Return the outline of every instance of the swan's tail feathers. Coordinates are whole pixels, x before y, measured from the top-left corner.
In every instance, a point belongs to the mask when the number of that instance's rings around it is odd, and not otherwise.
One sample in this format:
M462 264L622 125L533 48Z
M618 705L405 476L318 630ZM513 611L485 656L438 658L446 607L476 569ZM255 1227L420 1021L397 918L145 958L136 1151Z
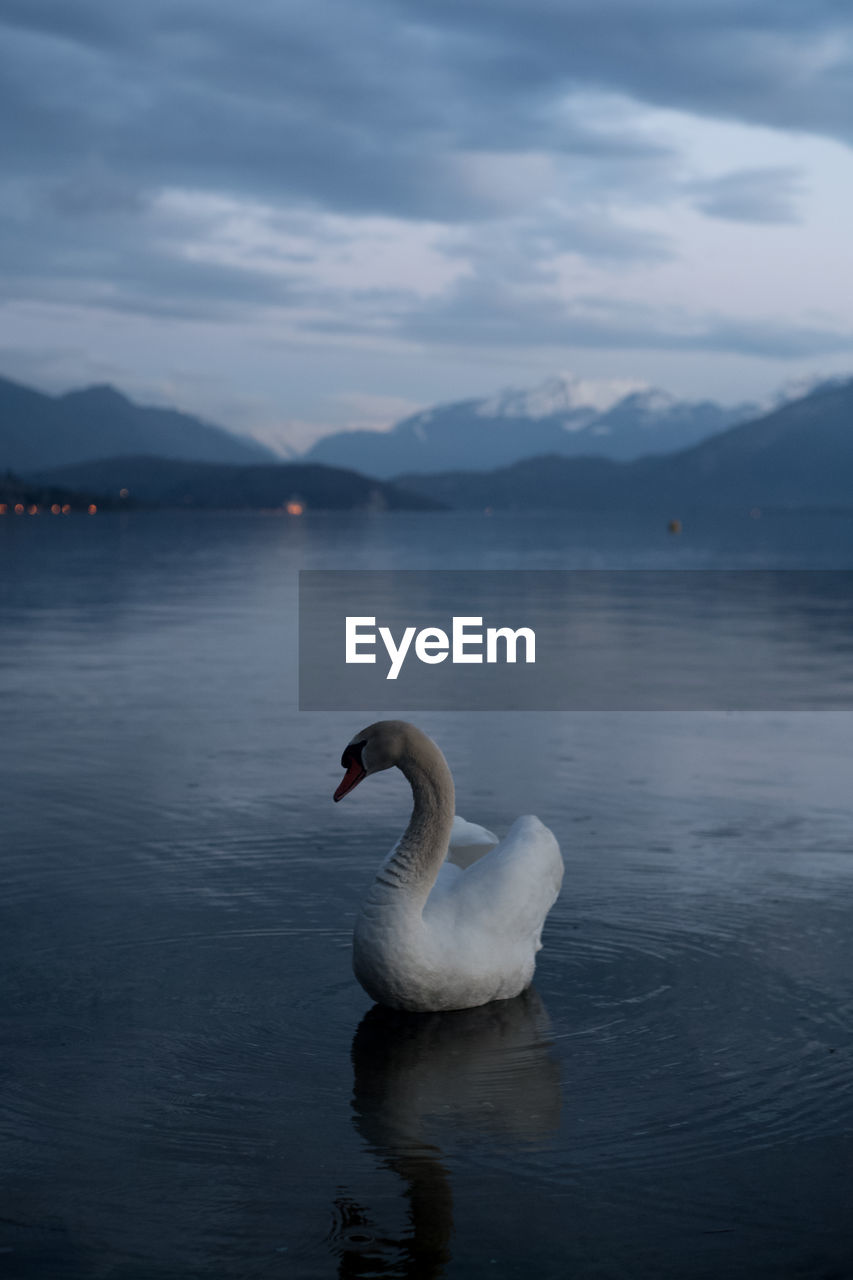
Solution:
M492 832L477 824L471 823L456 815L454 819L450 837L447 861L463 869L467 868L489 850L498 844L498 837Z
M450 844L451 848L458 845L473 846L471 845L494 846L499 842L498 836L482 826L467 821L457 814L454 818L450 836Z
M513 921L513 926L540 939L545 918L558 896L563 878L564 866L558 843L552 832L536 816L528 815L516 820L503 840L468 869L453 889L460 902L463 896L476 916L481 913L496 921L505 918Z

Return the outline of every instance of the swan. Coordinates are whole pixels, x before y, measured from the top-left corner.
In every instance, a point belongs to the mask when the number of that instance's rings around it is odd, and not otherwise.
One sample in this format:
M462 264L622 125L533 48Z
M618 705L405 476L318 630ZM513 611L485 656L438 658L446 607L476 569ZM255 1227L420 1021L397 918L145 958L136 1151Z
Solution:
M417 727L403 720L380 721L355 734L343 752L341 763L346 772L333 797L338 802L368 776L396 765L410 782L415 806L407 828L381 866L356 919L353 943L353 968L359 983L376 1002L397 1009L426 1013L467 1008L516 997L531 983L544 920L559 894L564 868L555 835L534 816L519 817L501 842L488 830L454 817L454 785L446 759L436 744Z

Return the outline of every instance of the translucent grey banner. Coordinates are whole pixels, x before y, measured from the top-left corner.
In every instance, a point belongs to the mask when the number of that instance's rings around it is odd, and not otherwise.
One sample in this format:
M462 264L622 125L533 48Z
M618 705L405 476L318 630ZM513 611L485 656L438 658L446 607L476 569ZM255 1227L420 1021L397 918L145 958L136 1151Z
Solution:
M853 706L853 571L501 571L317 571L299 573L299 706L303 711L361 711L373 715L412 710L722 710L827 709Z

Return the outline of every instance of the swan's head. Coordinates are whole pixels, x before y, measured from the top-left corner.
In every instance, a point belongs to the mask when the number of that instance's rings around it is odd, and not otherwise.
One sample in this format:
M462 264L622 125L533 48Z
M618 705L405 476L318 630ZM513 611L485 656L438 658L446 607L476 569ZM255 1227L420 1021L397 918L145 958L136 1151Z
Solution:
M388 769L399 763L405 751L408 735L415 728L405 722L388 720L374 723L353 736L342 753L341 764L346 771L343 779L334 793L333 800L339 801L368 775Z

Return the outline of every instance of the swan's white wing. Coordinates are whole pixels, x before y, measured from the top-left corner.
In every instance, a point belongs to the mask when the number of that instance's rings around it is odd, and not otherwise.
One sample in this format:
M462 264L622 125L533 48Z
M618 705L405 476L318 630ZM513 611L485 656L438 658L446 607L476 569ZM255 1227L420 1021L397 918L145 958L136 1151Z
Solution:
M443 909L451 911L457 922L474 929L479 921L493 933L503 925L516 937L538 934L548 912L559 894L564 868L558 844L552 832L533 815L518 818L503 840L459 875L446 881Z
M457 815L454 818L445 866L449 863L463 869L467 868L487 851L498 844L498 837L492 832L477 824L471 823Z
M499 837L489 830L477 824L468 822L457 814L454 818L450 838L450 847L465 846L496 846L499 842Z

